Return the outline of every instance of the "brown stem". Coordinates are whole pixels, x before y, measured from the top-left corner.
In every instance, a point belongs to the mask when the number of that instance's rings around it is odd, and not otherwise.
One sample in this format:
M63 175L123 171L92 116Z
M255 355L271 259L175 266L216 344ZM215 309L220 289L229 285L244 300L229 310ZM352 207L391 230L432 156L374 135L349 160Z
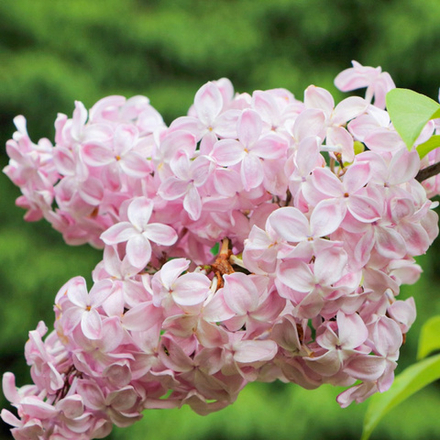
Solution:
M219 252L219 256L223 257L223 259L226 255L229 259L230 252L229 254L229 240L227 237L223 239L221 247Z
M290 203L292 199L292 195L290 189L287 189L285 205L283 206L289 206Z
M211 267L215 274L218 280L218 288L223 287L224 283L223 279L223 275L228 274L234 273L235 271L229 261L230 256L232 255L232 251L229 248L229 244L230 242L228 238L224 238L222 242L221 248L217 258L215 262L211 266Z
M335 169L335 159L332 157L330 157L330 161L329 164L331 172L334 173Z
M440 173L440 162L439 162L422 169L422 170L419 171L415 178L417 181L421 182Z

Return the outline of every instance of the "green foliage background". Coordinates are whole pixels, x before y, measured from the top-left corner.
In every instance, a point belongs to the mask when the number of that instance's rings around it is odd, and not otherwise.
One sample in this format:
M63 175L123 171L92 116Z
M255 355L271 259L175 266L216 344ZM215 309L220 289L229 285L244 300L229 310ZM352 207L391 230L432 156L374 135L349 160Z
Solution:
M238 91L286 87L301 99L304 88L311 83L328 88L337 98L342 97L333 86L333 78L354 59L365 65L380 66L390 73L397 84L437 98L439 82L440 4L437 0L332 0L29 0L0 0L0 144L4 145L14 132L13 117L21 113L27 118L29 131L35 141L42 137L54 138L53 123L58 111L71 115L74 100L81 100L87 107L108 94L147 95L168 122L187 111L198 88L208 80L229 77ZM67 247L59 235L44 223L29 224L22 221L23 212L13 206L19 191L4 176L0 176L0 372L15 371L19 386L30 380L22 349L28 333L42 319L51 327L53 320L52 304L56 292L71 276L82 275L90 281L90 271L100 259L100 253L89 247ZM360 437L365 405L352 406L342 411L333 400L341 390L324 387L315 391L305 391L293 385L271 384L253 384L246 388L233 406L204 418L191 413L188 409L146 412L143 421L125 430L115 429L112 439L254 439L347 439ZM440 439L438 409L440 405L440 389L437 383L413 397L391 413L371 438L408 439ZM419 316L403 347L399 370L415 361L417 338L421 323L430 316L440 313L438 286L440 281L439 244L419 261L426 271L419 283L402 290L402 298L415 295ZM0 147L0 166L7 165L5 150ZM0 438L10 438L8 428L1 424ZM2 396L1 407L8 405Z

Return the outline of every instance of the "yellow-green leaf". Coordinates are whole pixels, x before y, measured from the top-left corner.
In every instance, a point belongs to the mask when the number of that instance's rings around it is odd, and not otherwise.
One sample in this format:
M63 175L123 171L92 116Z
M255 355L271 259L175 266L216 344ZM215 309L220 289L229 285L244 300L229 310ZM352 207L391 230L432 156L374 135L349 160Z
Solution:
M439 147L440 147L440 135L434 135L427 141L418 145L416 149L421 159L426 156L429 152Z
M392 122L395 128L409 149L413 146L416 140L424 127L429 120L440 117L440 104L426 96L407 89L401 89L397 88L391 90L386 97L386 106Z
M420 333L418 349L417 358L418 360L422 359L426 357L433 352L440 349L440 316L434 316L425 322L422 328Z
M363 432L361 440L367 440L381 419L393 408L409 397L413 394L429 384L440 378L440 354L421 361L409 367L398 376L389 390L382 394L377 394L371 397L364 421Z

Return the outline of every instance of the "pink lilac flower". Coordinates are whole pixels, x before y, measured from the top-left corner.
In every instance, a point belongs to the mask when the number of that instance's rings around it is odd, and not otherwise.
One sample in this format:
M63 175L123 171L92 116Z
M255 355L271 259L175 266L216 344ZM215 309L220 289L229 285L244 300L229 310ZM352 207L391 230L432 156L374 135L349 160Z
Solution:
M335 85L342 91L349 91L361 88L367 88L366 93L366 100L370 101L374 98L374 105L380 108L385 108L385 96L387 92L395 87L394 82L388 72L382 72L381 66L374 68L362 65L356 61L352 61L353 67L342 71L335 79Z
M103 259L92 272L94 284L89 292L82 277L75 277L62 286L55 298L55 329L51 333L42 321L30 333L24 350L33 383L17 388L13 373L3 375L3 392L16 410L16 415L4 408L0 413L16 439L89 439L106 437L114 425L126 427L140 419L144 409L188 406L203 416L232 404L247 382L282 380L311 390L325 383L348 387L336 399L342 408L391 387L401 345L416 316L414 299L398 300L400 285L414 283L422 272L414 257L425 253L439 232L435 203L428 198L440 193L436 177L421 184L415 179L420 169L439 160L435 151L421 161L415 149L408 150L391 123L384 105L385 93L395 86L387 72L355 63L336 78L336 85L344 91L367 87L366 98L350 97L336 104L329 91L312 85L306 89L303 103L283 88L234 95L232 83L225 78L201 86L187 115L176 119L168 128L146 97L111 96L98 101L89 111L77 101L71 118L61 114L56 119L55 145L45 138L35 144L29 138L23 116L14 120L17 130L6 146L10 161L4 171L22 193L16 204L27 210L25 220L47 219L69 244L89 243L103 250ZM426 126L416 143L423 142L439 130L437 121Z
M177 239L177 235L172 227L158 223L148 223L152 214L154 205L152 201L144 197L138 197L131 201L128 207L127 212L128 221L118 223L114 225L102 234L101 239L108 245L114 245L120 243L127 242L127 257L129 262L134 266L140 268L144 267L150 260L152 249L151 248L150 240L161 245L169 246L175 243Z
M273 133L263 134L263 127L261 118L258 113L250 109L243 111L238 121L237 129L238 133L238 141L232 140L220 140L214 146L212 155L219 165L224 166L240 165L240 174L245 190L249 190L256 187L262 183L264 175L264 169L262 159L278 159L284 156L286 148L286 143L282 138Z

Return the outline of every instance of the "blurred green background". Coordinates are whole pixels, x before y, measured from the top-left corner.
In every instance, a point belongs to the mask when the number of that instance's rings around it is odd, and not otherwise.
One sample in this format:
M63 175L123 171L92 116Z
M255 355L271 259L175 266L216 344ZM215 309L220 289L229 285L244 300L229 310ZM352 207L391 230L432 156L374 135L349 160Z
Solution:
M389 72L398 86L411 88L437 99L440 82L440 28L438 24L440 4L439 0L332 0L50 0L0 0L0 166L7 164L4 145L14 132L13 117L21 113L27 118L29 133L35 142L42 136L53 140L56 112L72 114L74 100L80 100L88 107L101 98L111 94L146 95L169 123L173 118L186 113L198 88L207 81L225 76L231 79L237 91L286 87L301 99L304 88L311 83L328 88L338 100L341 96L333 86L333 78L354 59L365 65L378 66ZM24 223L23 212L13 205L19 192L3 174L0 183L0 372L15 371L19 386L29 382L29 373L23 357L23 347L28 334L42 318L51 327L53 320L52 304L56 292L71 276L82 275L90 281L90 271L100 259L100 252L85 246L73 248L64 244L60 236L45 223ZM114 429L112 439L193 439L229 440L292 439L359 439L366 403L340 410L334 398L342 390L325 387L315 391L305 391L295 385L251 384L244 390L235 404L221 412L205 417L197 416L188 409L145 412L144 420L128 429ZM372 439L440 439L440 387L438 381L396 409L379 425ZM416 285L402 289L402 298L415 295L419 315L402 350L399 370L414 362L420 326L427 317L439 314L440 248L438 243L420 261L426 273ZM10 438L9 429L2 423L0 438ZM8 406L2 395L1 407Z

